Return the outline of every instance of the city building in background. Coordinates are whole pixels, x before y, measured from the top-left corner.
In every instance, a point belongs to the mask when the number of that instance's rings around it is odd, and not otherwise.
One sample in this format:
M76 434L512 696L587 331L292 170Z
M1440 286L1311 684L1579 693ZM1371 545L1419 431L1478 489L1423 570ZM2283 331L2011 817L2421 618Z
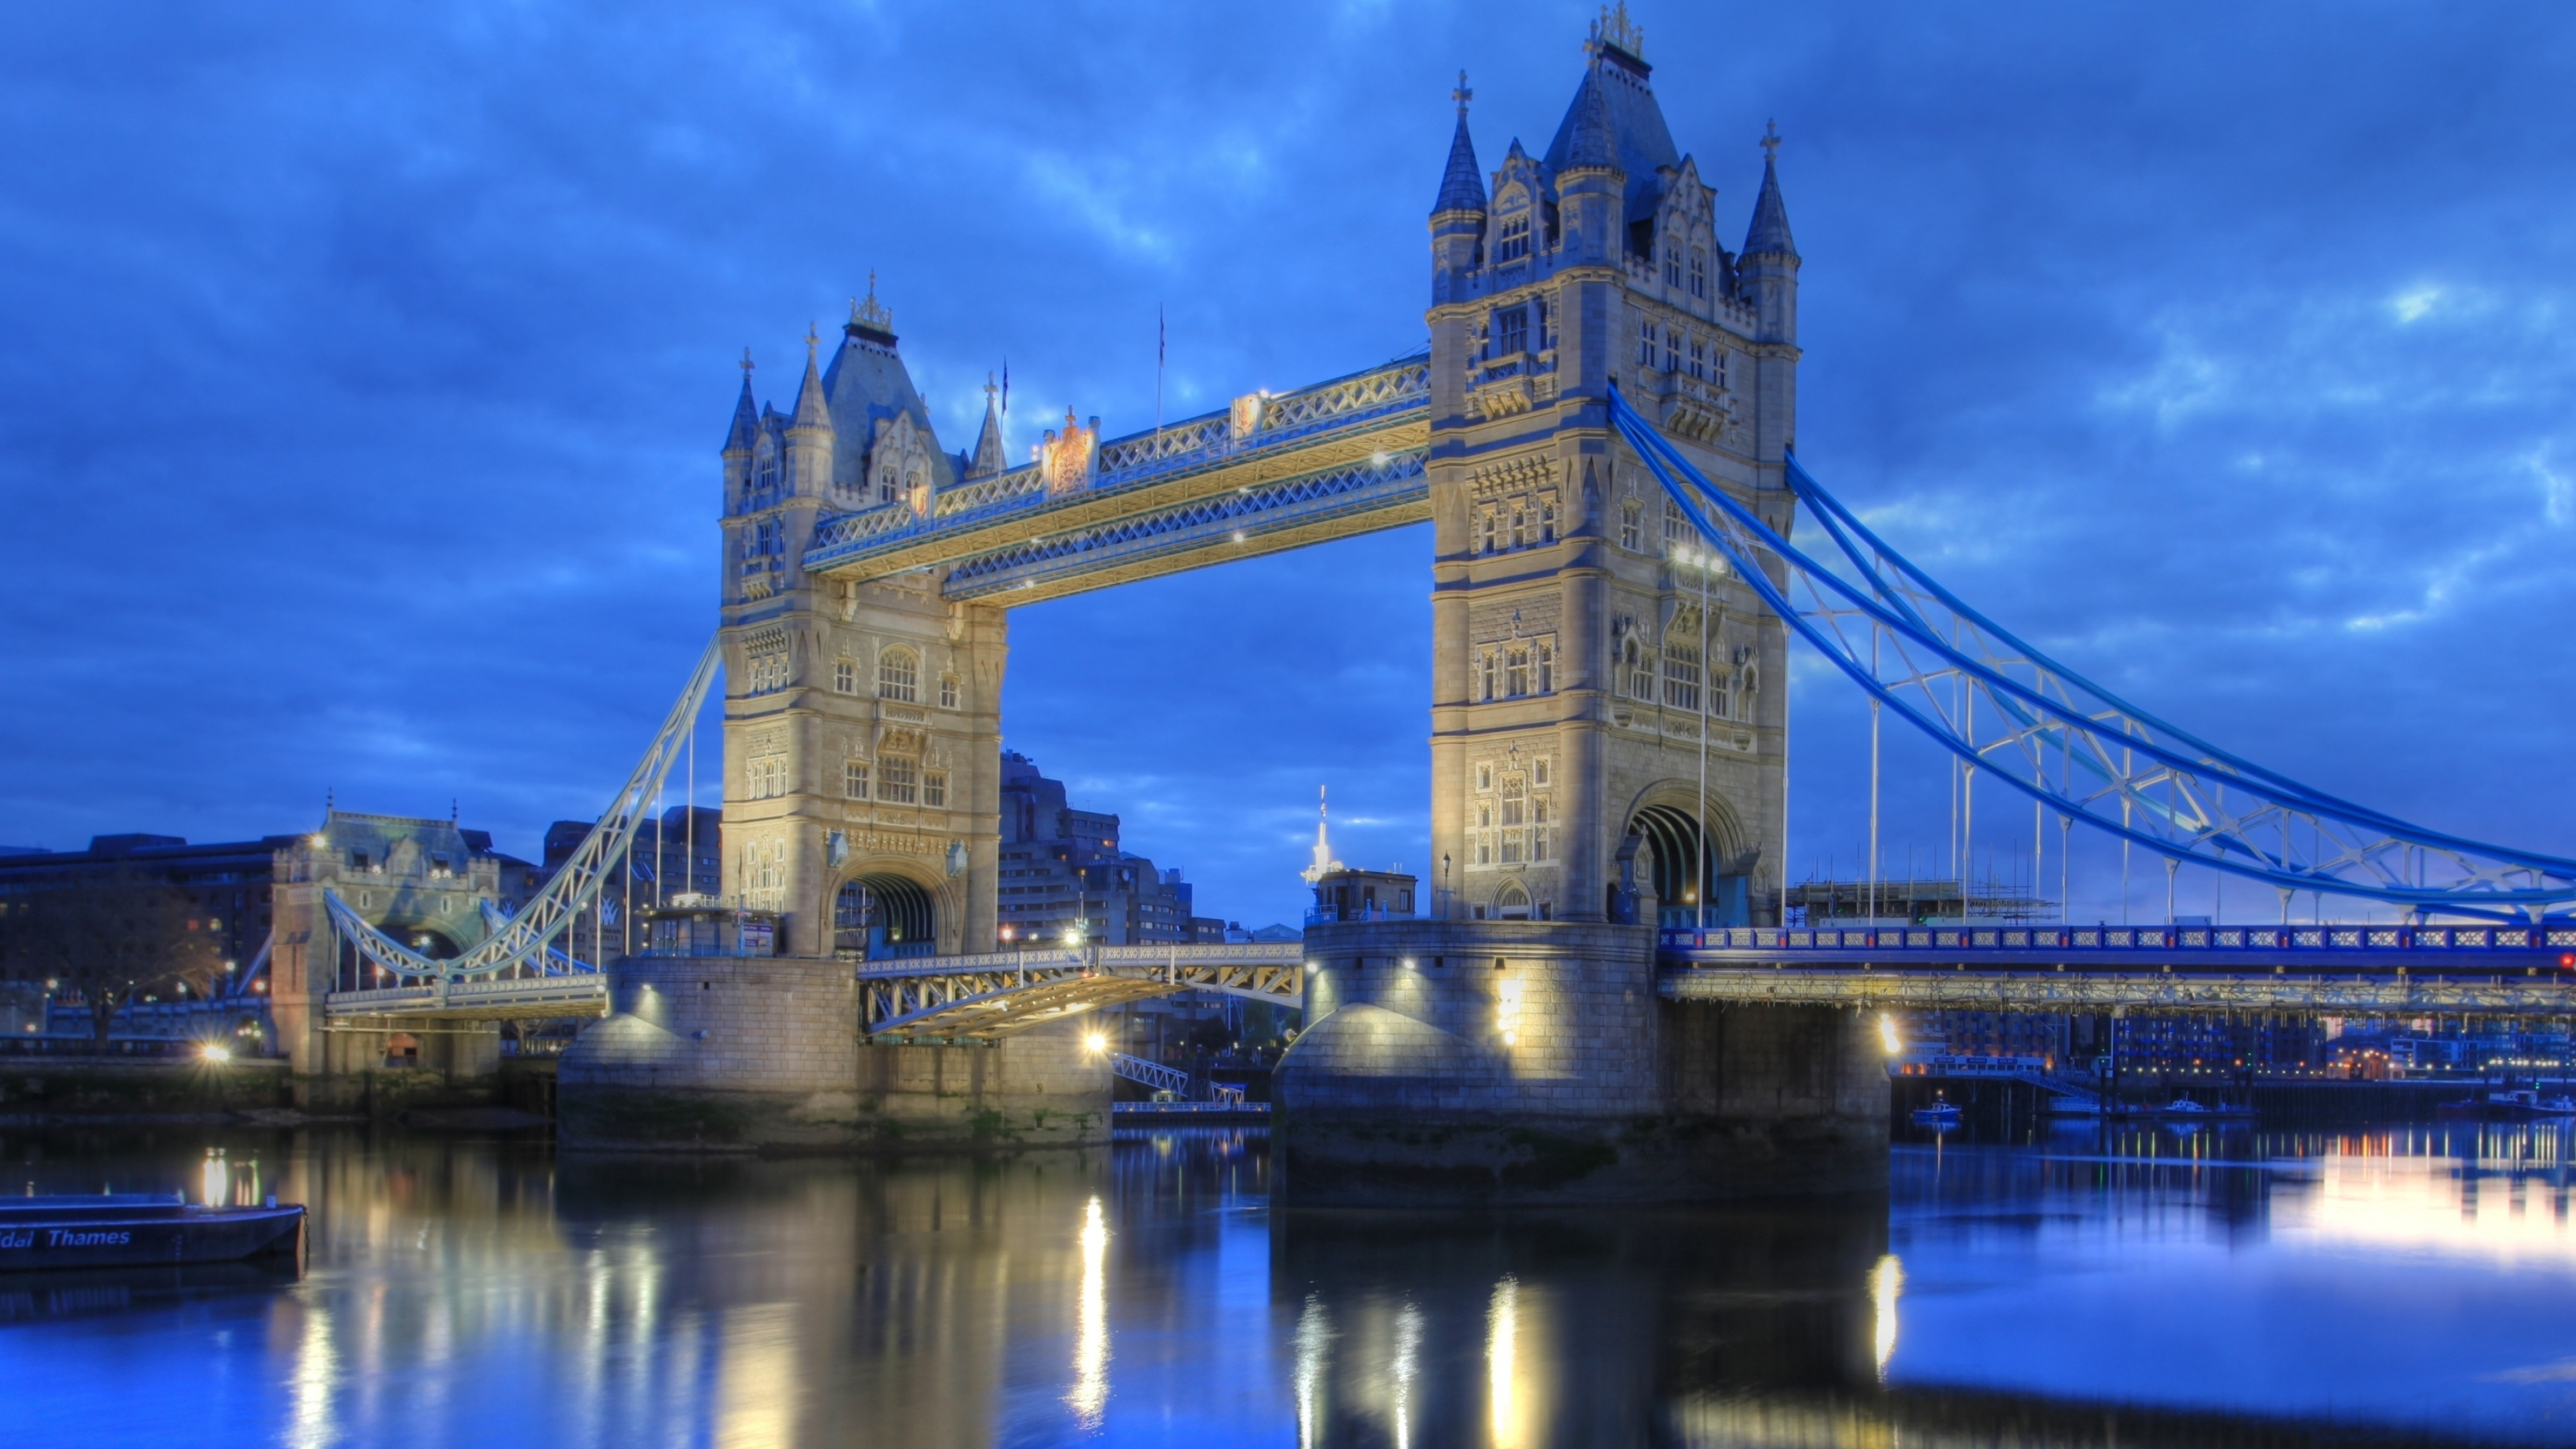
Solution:
M999 935L1003 945L1061 944L1075 940L1112 945L1225 941L1228 928L1224 920L1193 915L1193 891L1179 869L1159 870L1149 858L1121 849L1119 816L1072 807L1062 782L1044 776L1033 761L1015 751L1002 753L1000 867L996 894Z

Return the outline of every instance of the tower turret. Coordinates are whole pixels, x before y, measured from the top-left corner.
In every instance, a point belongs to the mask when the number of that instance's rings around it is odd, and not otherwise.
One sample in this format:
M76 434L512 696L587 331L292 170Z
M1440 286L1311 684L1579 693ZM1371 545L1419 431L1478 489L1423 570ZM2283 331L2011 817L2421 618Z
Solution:
M792 416L786 429L791 492L802 497L822 497L830 484L834 431L817 362L818 333L809 327L808 359Z
M1487 216L1487 198L1468 125L1468 106L1473 94L1462 69L1453 97L1457 107L1457 121L1443 179L1430 216L1434 258L1434 302L1446 300L1457 292L1460 280L1479 266Z
M1761 144L1766 154L1764 174L1738 267L1742 292L1755 309L1759 320L1759 341L1795 343L1797 280L1800 260L1793 241L1776 173L1776 153L1780 140L1775 127L1767 125Z
M750 379L754 366L747 347L739 364L743 373L742 386L729 430L721 450L724 488L724 511L731 512L744 496L748 486L760 422Z
M1617 261L1625 234L1624 197L1626 175L1617 156L1607 98L1596 63L1584 76L1569 118L1567 141L1556 177L1565 262L1575 265Z
M997 387L989 373L985 390L987 397L987 409L976 446L965 475L971 478L984 477L1003 471L1007 463L996 401Z

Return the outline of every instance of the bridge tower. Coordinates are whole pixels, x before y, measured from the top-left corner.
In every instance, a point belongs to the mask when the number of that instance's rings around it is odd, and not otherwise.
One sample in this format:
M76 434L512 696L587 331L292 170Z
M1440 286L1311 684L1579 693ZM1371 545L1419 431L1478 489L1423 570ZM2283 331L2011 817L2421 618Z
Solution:
M1675 146L1650 85L1641 36L1620 11L1594 27L1577 93L1541 158L1512 141L1488 189L1471 140L1463 75L1456 130L1432 214L1430 489L1435 524L1432 820L1436 900L1443 918L1651 922L1646 910L1706 912L1712 926L1770 922L1777 900L1785 751L1784 628L1740 581L1709 567L1693 533L1610 429L1604 401L1614 382L1716 478L1786 531L1790 510L1782 463L1795 427L1797 257L1769 160L1743 251L1728 252L1716 232L1714 191Z
M890 504L927 519L940 492L1002 467L999 427L990 409L974 455L945 453L898 352L891 313L874 295L873 277L826 362L813 335L792 412L756 407L747 356L744 383L723 452L721 629L725 654L723 890L751 908L782 913L782 954L817 959L875 944L876 953L991 950L995 916L991 894L998 840L999 703L1007 652L1004 610L990 604L945 600L930 570L864 581L821 579L801 566L821 516Z
M1791 511L1784 473L1794 422L1797 258L1769 156L1744 249L1731 254L1717 240L1713 191L1674 145L1651 88L1642 39L1620 5L1593 27L1574 99L1542 157L1512 142L1488 186L1472 145L1462 76L1457 127L1429 220L1433 259L1427 481L1435 527L1432 773L1434 908L1431 920L1317 924L1305 932L1307 1026L1274 1074L1274 1150L1288 1200L1371 1204L1415 1198L1627 1201L1883 1187L1886 1084L1855 1014L1828 1008L1710 1007L1659 1000L1655 925L1753 926L1774 920L1785 768L1784 624L1714 562L1612 428L1606 403L1614 385L1659 423L1702 471L1786 533Z

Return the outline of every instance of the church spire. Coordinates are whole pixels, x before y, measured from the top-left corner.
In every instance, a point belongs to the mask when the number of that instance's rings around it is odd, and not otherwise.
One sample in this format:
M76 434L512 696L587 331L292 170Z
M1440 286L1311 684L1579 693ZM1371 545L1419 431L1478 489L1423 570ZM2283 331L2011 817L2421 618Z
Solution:
M1003 471L1007 464L996 398L998 388L989 372L985 390L987 397L987 409L977 443L967 473L968 477L983 477Z
M1434 215L1452 211L1485 212L1487 199L1468 124L1468 106L1473 94L1467 84L1467 73L1462 69L1453 97L1457 105L1457 120L1452 144L1440 189L1432 211Z
M1763 255L1797 256L1776 174L1776 152L1780 143L1775 124L1768 124L1761 144L1766 152L1765 170L1742 255L1748 257Z
M739 365L743 372L743 381L736 408L724 446L724 451L746 450L753 448L758 425L758 415L752 389L751 375L754 365L747 346Z

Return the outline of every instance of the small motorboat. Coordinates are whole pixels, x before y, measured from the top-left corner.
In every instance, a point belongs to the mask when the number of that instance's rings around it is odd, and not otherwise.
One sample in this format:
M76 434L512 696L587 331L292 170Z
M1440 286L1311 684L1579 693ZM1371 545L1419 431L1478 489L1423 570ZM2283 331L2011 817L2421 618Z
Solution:
M1937 1127L1957 1126L1962 1119L1962 1109L1957 1105L1941 1099L1930 1105L1914 1109L1908 1114L1915 1124Z
M2494 1089L2466 1099L2437 1104L2437 1116L2493 1121L2526 1121L2541 1118L2576 1117L2576 1101L2564 1095L2542 1099L2535 1088Z
M273 1254L291 1254L299 1247L306 1209L300 1205L278 1205L273 1197L262 1207L191 1206L179 1193L0 1197L0 1270L50 1269L231 1262Z
M2169 1121L2188 1122L2233 1121L2249 1120L2257 1114L2251 1106L2206 1105L2188 1097L2179 1097L2158 1110L2158 1116Z

